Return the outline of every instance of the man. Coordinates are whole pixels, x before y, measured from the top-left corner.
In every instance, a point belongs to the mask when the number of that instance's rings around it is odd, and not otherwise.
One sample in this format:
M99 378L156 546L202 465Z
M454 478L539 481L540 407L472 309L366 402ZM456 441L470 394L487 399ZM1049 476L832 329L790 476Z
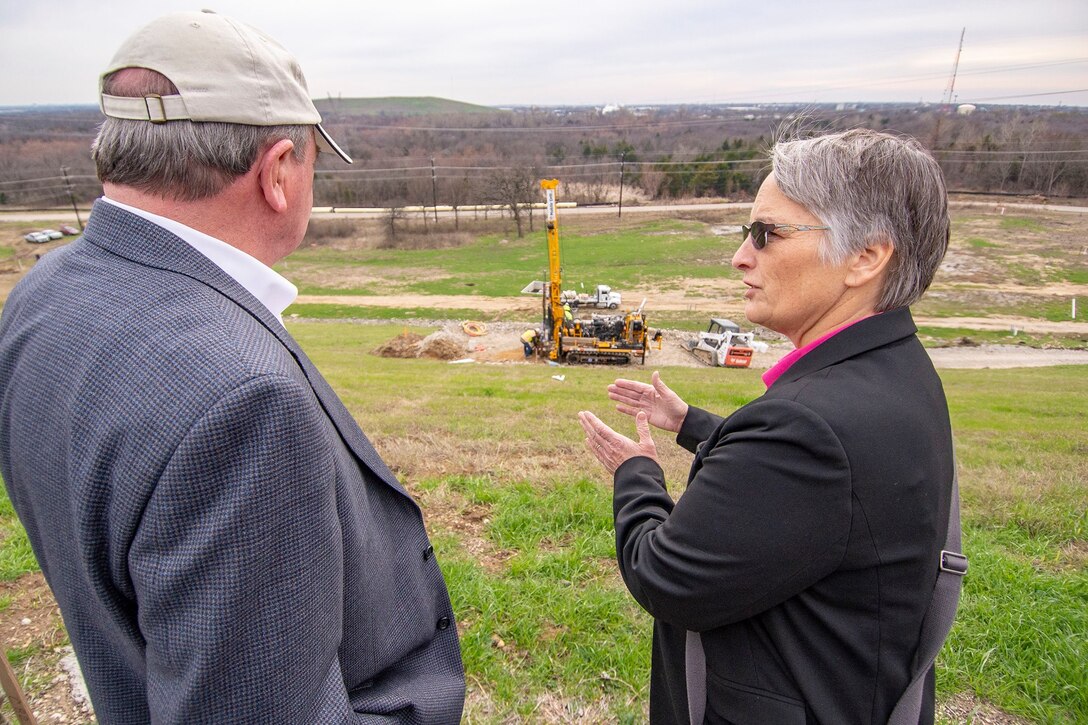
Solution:
M317 370L282 325L280 316L297 291L269 267L300 244L311 212L314 160L320 149L350 161L322 129L297 62L272 39L227 17L205 12L165 16L141 29L123 44L101 80L104 123L92 150L106 196L96 202L84 237L43 259L13 291L0 320L0 471L58 602L101 723L148 722L360 723L383 722L454 723L461 717L464 677L450 602L418 509Z
M537 331L534 329L529 329L522 334L520 338L523 344L524 355L526 359L530 358L533 354L534 350L534 345L537 335Z

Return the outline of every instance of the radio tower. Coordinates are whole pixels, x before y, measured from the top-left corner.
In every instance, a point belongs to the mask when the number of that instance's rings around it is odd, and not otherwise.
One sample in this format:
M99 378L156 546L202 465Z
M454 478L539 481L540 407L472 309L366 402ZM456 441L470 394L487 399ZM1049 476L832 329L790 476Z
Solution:
M936 120L932 139L930 145L931 150L935 150L939 139L939 133L941 118L943 114L950 111L952 102L956 77L966 29L965 26L961 31L961 35L953 66L951 75L943 97L941 106L937 110Z

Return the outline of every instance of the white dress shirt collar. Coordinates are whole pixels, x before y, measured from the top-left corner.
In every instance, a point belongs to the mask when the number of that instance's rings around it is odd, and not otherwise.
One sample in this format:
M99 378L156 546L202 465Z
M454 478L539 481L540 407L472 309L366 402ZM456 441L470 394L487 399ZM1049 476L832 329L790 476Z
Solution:
M219 267L259 300L282 323L282 312L297 298L298 290L291 282L252 256L224 242L171 219L108 198L103 196L102 200L145 219L167 230L185 241Z

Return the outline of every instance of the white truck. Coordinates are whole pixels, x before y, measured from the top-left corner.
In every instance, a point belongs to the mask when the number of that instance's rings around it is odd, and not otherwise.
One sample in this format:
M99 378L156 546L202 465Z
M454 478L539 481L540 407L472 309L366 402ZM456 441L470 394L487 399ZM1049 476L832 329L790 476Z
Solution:
M621 294L613 291L609 285L598 285L593 293L579 293L573 290L566 290L561 293L561 301L566 304L570 304L571 308L582 307L592 307L600 309L617 309L621 304Z

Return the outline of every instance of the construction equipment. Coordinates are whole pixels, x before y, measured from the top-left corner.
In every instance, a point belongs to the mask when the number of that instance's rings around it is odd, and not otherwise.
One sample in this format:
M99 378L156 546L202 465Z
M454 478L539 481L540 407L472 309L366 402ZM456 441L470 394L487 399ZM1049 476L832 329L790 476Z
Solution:
M565 315L565 302L561 286L560 250L555 195L559 180L547 179L540 182L546 196L546 223L548 250L549 276L547 285L530 284L524 291L539 289L542 294L543 319L542 334L537 337L536 350L554 361L613 364L625 364L636 360L644 364L649 338L643 307L645 299L636 311L619 314L593 314L588 318Z
M754 349L754 333L742 333L739 326L729 320L721 318L712 318L707 331L699 333L699 337L686 343L688 350L697 358L712 366L725 367L745 368L750 366Z

